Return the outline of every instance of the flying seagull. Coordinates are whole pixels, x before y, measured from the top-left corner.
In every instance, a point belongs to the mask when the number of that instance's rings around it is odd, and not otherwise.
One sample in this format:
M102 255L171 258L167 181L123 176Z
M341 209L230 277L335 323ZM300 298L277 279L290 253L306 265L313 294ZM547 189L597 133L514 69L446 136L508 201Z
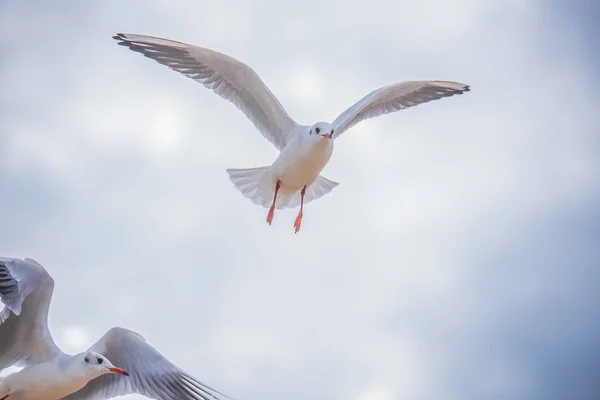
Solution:
M0 372L11 366L25 367L21 370L0 379L0 400L100 400L135 393L154 399L168 400L214 400L225 395L205 385L177 367L146 342L140 334L121 328L112 328L87 351L76 355L67 355L56 346L48 329L47 318L54 285L53 279L40 264L31 259L0 258L0 298L5 305L0 314Z
M243 169L227 169L229 177L237 189L254 203L269 209L266 222L272 224L275 209L301 207L294 223L295 233L299 231L303 215L303 205L328 193L339 184L319 175L332 155L334 141L350 128L363 120L403 109L434 100L463 93L470 90L469 86L462 83L443 81L411 81L394 84L380 88L368 94L337 117L332 123L318 122L311 126L299 124L292 119L254 70L245 64L229 56L212 50L165 39L143 35L118 33L114 38L119 44L167 66L200 83L231 102L249 118L264 137L281 152L271 166Z

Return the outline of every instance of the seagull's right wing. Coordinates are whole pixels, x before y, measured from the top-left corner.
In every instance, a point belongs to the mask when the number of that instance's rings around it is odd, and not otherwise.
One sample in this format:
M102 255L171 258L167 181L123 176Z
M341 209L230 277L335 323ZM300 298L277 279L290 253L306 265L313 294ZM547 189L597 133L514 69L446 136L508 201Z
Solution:
M30 259L23 260L8 258L0 258L0 298L5 305L4 310L0 311L0 371L13 365L24 366L48 360L60 352L53 340L48 329L47 322L48 312L54 285L54 281L41 265L35 261Z
M145 341L139 334L122 328L112 328L89 349L105 356L112 364L127 371L129 376L106 374L89 382L84 388L63 399L65 400L102 400L129 394L139 394L156 400L216 400L228 397L197 380L173 364Z
M394 112L420 104L450 96L461 94L470 90L469 86L462 83L446 81L408 81L389 85L375 90L364 97L337 117L332 124L334 129L336 138L356 124L366 119Z
M229 56L215 51L178 42L149 36L120 33L113 37L122 45L128 48L171 68L176 71L202 84L220 96L231 102L247 116L264 136L280 150L285 146L293 132L298 125L287 113L281 104L259 77L249 66Z

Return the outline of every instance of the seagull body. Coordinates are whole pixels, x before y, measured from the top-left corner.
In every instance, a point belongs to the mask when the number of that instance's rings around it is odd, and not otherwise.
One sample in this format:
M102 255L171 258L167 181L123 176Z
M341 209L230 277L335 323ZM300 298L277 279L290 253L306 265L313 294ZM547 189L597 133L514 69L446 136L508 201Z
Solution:
M238 190L256 204L269 208L267 222L271 224L275 209L301 207L294 224L295 232L299 231L303 214L303 205L328 193L339 184L319 175L331 157L334 139L362 120L393 112L427 102L469 91L469 86L461 83L444 81L413 81L398 83L383 87L371 92L337 117L333 123L319 122L311 126L299 124L290 117L277 99L254 71L247 65L229 56L212 50L165 39L141 35L119 33L114 37L119 43L195 80L231 102L247 116L261 133L280 151L280 155L271 166L246 169L227 169L230 179Z
M282 189L279 194L286 198L292 196L305 186L309 185L314 182L331 157L333 150L333 141L324 137L311 140L310 135L296 134L287 146L282 150L277 158L266 172L273 176L273 180L280 180Z
M24 368L0 379L0 400L100 400L134 393L155 399L215 400L220 393L198 381L171 363L136 333L122 328L112 328L87 351L74 355L65 354L55 345L47 325L48 312L54 285L53 279L39 263L30 259L0 258L0 299L6 305L0 313L0 371L12 366Z
M83 388L89 382L90 378L95 378L95 376L87 374L78 367L77 357L72 357L65 355L58 359L33 365L18 372L12 374L0 381L0 396L8 396L0 399L6 398L8 400L49 400L60 399Z

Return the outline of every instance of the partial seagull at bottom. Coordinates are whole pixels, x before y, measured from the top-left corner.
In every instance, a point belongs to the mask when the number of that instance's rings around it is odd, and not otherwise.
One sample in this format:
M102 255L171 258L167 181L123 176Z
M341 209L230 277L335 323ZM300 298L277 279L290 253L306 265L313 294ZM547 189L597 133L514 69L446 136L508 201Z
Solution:
M194 378L173 364L145 341L139 334L123 328L112 328L87 351L74 355L64 354L54 342L47 326L48 313L55 281L39 263L31 259L0 258L0 298L5 305L4 310L0 312L0 371L12 366L25 368L0 379L0 400L101 400L129 394L139 394L156 400L215 400L228 397Z
M158 62L202 84L223 98L231 102L251 120L259 132L279 150L280 154L270 166L241 169L228 169L229 178L238 190L255 204L268 208L267 224L272 224L275 209L301 207L293 224L296 233L300 230L304 204L317 199L331 191L338 183L325 178L319 174L331 158L335 139L361 121L446 97L461 94L470 90L469 85L457 82L430 80L401 82L382 87L371 92L339 115L332 123L318 122L312 125L301 125L291 118L281 104L253 69L233 57L208 49L166 39L142 35L119 33L113 37L119 44Z

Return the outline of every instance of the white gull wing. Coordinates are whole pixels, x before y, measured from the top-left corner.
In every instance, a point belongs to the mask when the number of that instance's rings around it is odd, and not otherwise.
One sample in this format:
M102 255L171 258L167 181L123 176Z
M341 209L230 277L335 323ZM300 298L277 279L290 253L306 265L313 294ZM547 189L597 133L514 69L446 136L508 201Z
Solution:
M284 148L298 124L290 117L277 99L263 82L254 70L245 64L227 55L211 50L165 39L141 35L119 33L112 38L119 40L119 45L125 46L177 71L210 89L223 98L231 102L247 116L264 136L280 150Z
M0 298L5 305L4 309L0 314L0 371L12 365L25 366L50 360L62 353L55 344L48 329L47 322L49 308L54 286L54 282L52 278L39 263L30 259L23 260L8 258L0 258Z
M64 400L101 400L129 394L139 394L154 399L202 400L218 399L226 396L202 383L177 367L146 342L144 338L135 332L122 328L112 328L89 349L103 355L114 365L125 370L129 373L129 377L115 374L104 375L91 381L82 389L64 398Z
M378 89L368 94L337 117L332 124L334 131L334 137L336 138L357 123L366 119L397 111L420 104L450 96L463 93L470 90L469 86L462 83L443 81L410 81L390 85Z

